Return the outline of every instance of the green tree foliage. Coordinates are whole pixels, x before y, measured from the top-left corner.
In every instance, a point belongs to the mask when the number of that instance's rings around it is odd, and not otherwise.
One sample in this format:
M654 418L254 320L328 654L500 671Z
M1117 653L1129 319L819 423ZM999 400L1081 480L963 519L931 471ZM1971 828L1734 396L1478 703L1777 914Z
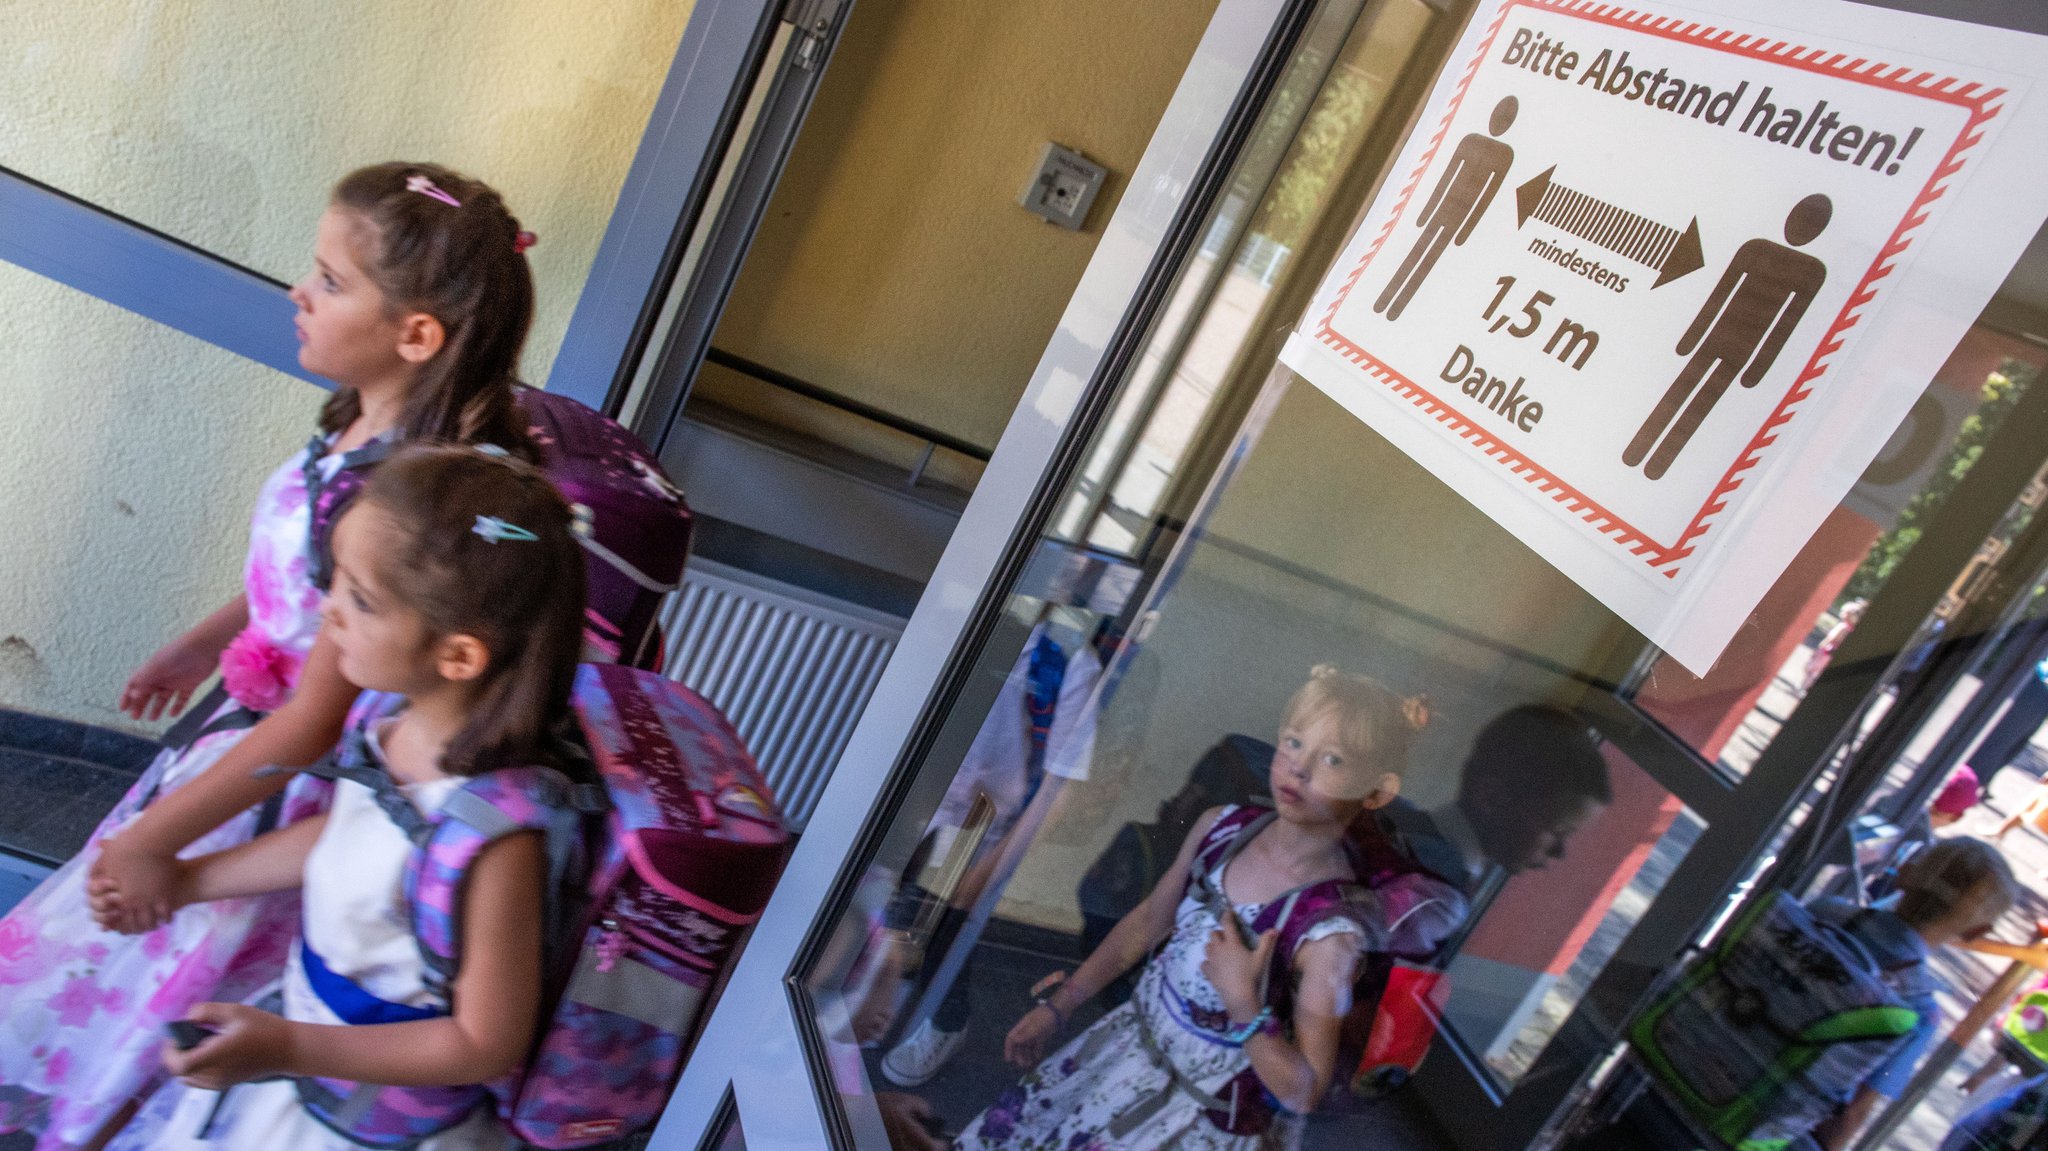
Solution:
M1952 492L1981 456L1985 446L2035 375L2035 367L2022 361L2009 358L1985 380L1978 407L1963 421L1949 453L1918 492L1912 497L1892 528L1880 536L1842 592L1841 600L1872 597L1923 533L1924 527L1941 509Z

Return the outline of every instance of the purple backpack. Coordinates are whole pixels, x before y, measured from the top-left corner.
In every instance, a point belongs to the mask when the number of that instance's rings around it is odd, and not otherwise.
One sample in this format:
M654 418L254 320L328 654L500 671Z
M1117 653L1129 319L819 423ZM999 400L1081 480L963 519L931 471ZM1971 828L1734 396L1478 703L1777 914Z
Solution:
M1260 980L1261 997L1283 1029L1291 1030L1294 991L1293 962L1310 930L1331 919L1347 919L1360 929L1367 958L1356 973L1351 1016L1370 1021L1384 978L1384 962L1391 958L1412 959L1432 955L1445 939L1446 918L1431 913L1456 894L1443 882L1416 870L1401 868L1347 840L1353 868L1365 883L1331 879L1304 885L1265 903L1252 921L1244 925L1255 938L1269 930L1279 931L1270 963ZM1187 895L1208 904L1219 917L1236 914L1218 885L1209 880L1277 816L1271 808L1244 804L1224 811L1198 846L1188 877ZM1203 1101L1207 1117L1220 1129L1238 1135L1261 1134L1270 1127L1279 1106L1250 1067ZM1339 1069L1356 1065L1363 1051L1345 1049L1354 1042L1348 1033L1340 1044ZM1352 1088L1341 1075L1324 1102L1343 1103Z
M669 480L651 451L624 427L571 398L521 386L515 393L541 456L542 469L568 502L588 512L589 531L579 536L587 557L585 640L593 653L630 666L656 668L662 655L657 616L662 597L679 585L691 541L692 515L680 491ZM308 543L313 581L325 591L331 580L331 533L340 514L366 482L370 469L397 449L395 440L376 440L345 454L332 479L324 478L318 465L327 441L317 434L309 448L304 476L312 508Z
M604 783L601 796L548 768L501 769L467 782L432 818L420 816L379 767L325 772L366 783L418 846L406 870L404 887L432 989L450 989L460 967L458 914L466 869L486 846L505 835L533 829L545 833L549 866L545 957L549 991L533 1051L514 1075L488 1086L419 1089L308 1079L298 1081L302 1104L328 1127L365 1146L403 1150L463 1121L489 1098L513 1133L528 1145L553 1151L602 1144L653 1126L679 1073L702 1008L744 930L763 910L783 863L789 837L763 778L728 721L704 699L673 681L615 664L581 666L573 695L586 749ZM357 715L373 718L396 705L380 696Z

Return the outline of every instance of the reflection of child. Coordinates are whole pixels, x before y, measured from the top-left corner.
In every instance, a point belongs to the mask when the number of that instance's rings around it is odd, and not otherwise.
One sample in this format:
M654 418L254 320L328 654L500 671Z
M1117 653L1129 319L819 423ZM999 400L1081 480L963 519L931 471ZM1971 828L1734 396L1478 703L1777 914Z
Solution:
M1165 941L1142 970L1134 997L1048 1058L966 1127L958 1148L1247 1148L1288 1142L1333 1080L1339 1035L1360 957L1381 944L1386 928L1346 841L1356 817L1395 798L1413 725L1405 702L1372 680L1319 667L1289 703L1270 771L1275 811L1226 807L1205 812L1150 896L1122 919L1075 973L1022 1017L1006 1037L1005 1056L1020 1067L1034 1063L1074 1010ZM1268 967L1285 933L1293 959L1267 989ZM1336 913L1290 919L1296 906ZM1238 935L1252 928L1260 932L1250 947Z

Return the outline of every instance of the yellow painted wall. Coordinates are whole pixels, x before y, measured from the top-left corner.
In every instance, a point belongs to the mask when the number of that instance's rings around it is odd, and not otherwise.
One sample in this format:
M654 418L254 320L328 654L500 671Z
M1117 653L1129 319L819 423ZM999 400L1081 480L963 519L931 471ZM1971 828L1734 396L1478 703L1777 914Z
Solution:
M1015 404L1214 9L1214 0L1132 3L1056 0L1017 4L930 0L858 0L716 338L722 348L979 444L993 445ZM1081 233L1048 225L1016 205L1048 139L1079 150L1112 172Z
M557 0L374 0L345 4L279 4L253 0L136 0L82 5L51 0L13 0L0 7L0 164L280 279L295 279L309 259L312 230L333 180L355 166L392 158L434 159L494 183L541 242L530 254L539 288L538 318L525 365L529 379L544 380L691 7L687 0L615 0L566 6ZM152 649L235 591L250 506L260 479L306 437L322 392L13 267L0 264L0 665L0 705L112 725L119 684Z

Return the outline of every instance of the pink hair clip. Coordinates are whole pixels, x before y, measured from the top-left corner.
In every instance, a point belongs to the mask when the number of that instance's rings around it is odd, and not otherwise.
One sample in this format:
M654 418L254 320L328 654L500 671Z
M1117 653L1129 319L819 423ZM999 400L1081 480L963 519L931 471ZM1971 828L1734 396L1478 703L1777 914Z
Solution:
M409 191L421 194L457 208L462 206L459 201L441 189L425 174L415 174L407 178L406 186Z
M516 233L513 247L515 254L522 254L532 247L537 243L537 237L534 232L522 230Z

